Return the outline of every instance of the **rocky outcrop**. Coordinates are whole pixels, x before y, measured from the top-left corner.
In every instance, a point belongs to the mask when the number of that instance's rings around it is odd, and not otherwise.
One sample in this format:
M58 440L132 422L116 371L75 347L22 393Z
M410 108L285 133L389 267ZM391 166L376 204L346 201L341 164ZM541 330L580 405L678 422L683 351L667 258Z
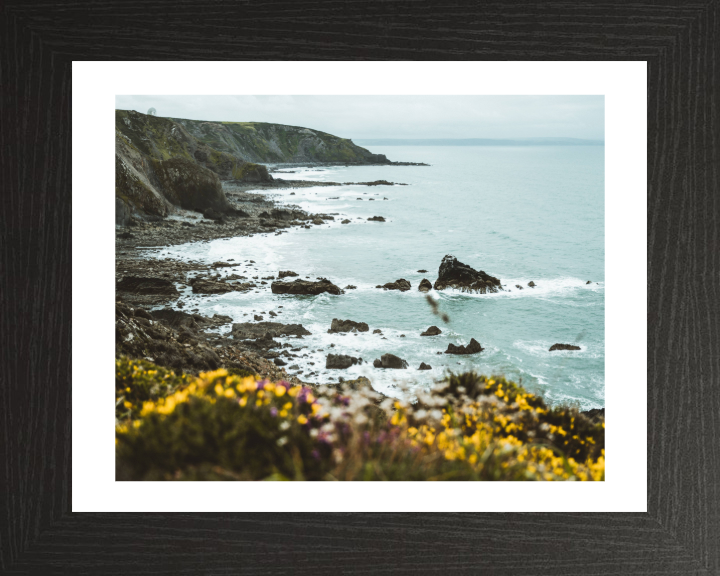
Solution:
M422 361L418 369L419 370L431 370L432 368L431 366L423 362Z
M581 347L575 345L556 343L550 347L549 351L560 351L567 350L574 351L581 350Z
M180 296L172 281L166 279L149 277L126 276L115 285L118 292L127 292L140 295Z
M534 281L530 281L528 284L528 287L532 287L532 288L536 287L536 283L535 285Z
M384 222L386 221L384 217L380 216L374 216L367 219L369 221Z
M357 322L350 320L333 319L328 333L367 332L369 331L369 327L367 323L361 322Z
M431 290L432 289L432 285L429 280L425 279L422 279L420 283L418 289L419 291L423 292L427 292Z
M259 322L255 323L233 323L231 334L236 339L253 339L266 337L271 338L283 336L300 336L311 335L311 332L306 329L300 324L284 324L276 322Z
M427 330L421 333L420 336L435 336L440 334L443 332L436 326L430 326Z
M464 292L492 293L502 289L500 280L487 274L483 271L478 271L463 263L458 261L457 258L451 255L446 255L441 262L439 269L438 278L434 284L435 290L442 290L446 288L452 288L460 290Z
M191 314L169 308L159 310L155 310L151 313L146 312L139 308L135 308L135 316L146 314L146 318L157 320L176 330L183 329L188 329L194 331L218 327L232 322L232 318L228 316L224 316L215 314L212 318L206 317L199 314Z
M326 359L326 369L346 369L354 365L362 363L362 359L346 355L333 354L329 354Z
M317 295L325 292L336 295L339 295L344 293L339 287L335 285L327 279L320 279L317 281L311 281L296 279L294 282L288 282L276 281L271 283L271 289L272 293L277 294L306 295Z
M472 338L469 344L465 346L457 346L451 343L449 344L445 354L450 354L465 355L478 353L484 350L478 341Z
M212 295L217 294L222 294L235 291L249 291L254 285L247 283L230 283L222 281L211 280L207 279L193 278L189 283L192 288L193 293L198 294Z
M404 279L399 279L392 283L387 283L384 285L377 285L376 288L382 288L386 290L391 290L408 291L412 288L410 282Z
M408 362L395 355L391 354L384 354L379 361L380 362L380 366L377 365L378 360L374 360L374 366L389 369L404 369L408 368Z
M293 271L280 271L278 275L280 279L287 277L295 277L299 276L299 274Z

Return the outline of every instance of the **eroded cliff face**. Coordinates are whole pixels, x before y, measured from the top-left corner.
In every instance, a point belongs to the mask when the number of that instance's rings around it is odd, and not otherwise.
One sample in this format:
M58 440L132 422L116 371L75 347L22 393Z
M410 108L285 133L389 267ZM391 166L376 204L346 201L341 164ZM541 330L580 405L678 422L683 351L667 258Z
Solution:
M172 119L199 141L204 143L219 151L238 156L248 161L273 163L290 162L340 162L364 164L381 164L390 162L384 155L372 153L366 149L356 145L350 140L319 131L301 127L259 122L216 122L179 119Z
M345 139L305 128L265 123L208 122L158 117L132 111L116 110L116 224L125 225L133 217L166 217L176 206L200 211L211 209L223 213L230 207L222 189L221 180L236 180L255 183L268 183L274 180L265 167L257 162L338 162L360 164L389 163L384 155L373 154Z
M265 167L247 162L240 157L216 150L192 136L179 124L169 119L146 115L131 111L116 110L116 224L124 225L133 217L165 217L172 211L174 206L201 211L209 209L223 212L230 208L221 186L221 179L246 179L253 182L268 182L272 180Z

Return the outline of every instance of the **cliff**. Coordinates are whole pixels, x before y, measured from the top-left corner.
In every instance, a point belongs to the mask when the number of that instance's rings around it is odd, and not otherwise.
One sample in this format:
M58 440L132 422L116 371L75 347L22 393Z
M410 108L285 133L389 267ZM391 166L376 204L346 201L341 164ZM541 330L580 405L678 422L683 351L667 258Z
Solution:
M385 164L390 162L383 154L373 154L366 149L356 145L350 140L319 131L301 127L259 122L215 122L179 119L172 119L199 141L204 143L219 151L240 157L248 161L272 163L295 162L336 162L366 164Z
M116 110L116 224L125 225L132 216L147 217L166 217L175 206L200 211L211 209L221 213L231 208L222 189L221 180L238 180L248 182L273 182L265 166L256 162L339 162L359 164L389 163L385 156L374 154L346 139L305 128L264 123L211 122L157 117L132 111Z

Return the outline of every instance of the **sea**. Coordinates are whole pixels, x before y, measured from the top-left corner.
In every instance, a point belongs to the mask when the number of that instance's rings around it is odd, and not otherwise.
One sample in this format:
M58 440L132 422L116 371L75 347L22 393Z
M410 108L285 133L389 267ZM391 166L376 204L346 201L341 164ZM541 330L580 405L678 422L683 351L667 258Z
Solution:
M185 289L185 310L197 309L201 315L230 315L234 322L252 322L256 313L266 320L301 324L313 334L302 339L279 339L304 348L297 358L285 359L302 381L331 384L365 375L377 391L397 398L410 395L419 388L427 389L450 372L473 370L484 375L502 375L543 396L549 404L572 404L584 410L604 406L605 347L604 156L604 146L375 146L370 150L396 161L423 162L430 166L293 167L275 177L297 180L343 182L393 181L407 186L358 186L350 185L273 190L271 196L279 203L298 206L307 212L333 214L335 219L324 225L260 235L186 244L152 250L149 255L210 263L231 258L239 267L219 269L221 273L266 277L287 269L297 272L300 278L327 278L340 287L357 286L341 295L296 296L272 294L269 282L258 291L198 297ZM473 294L450 290L428 292L437 305L433 307L417 286L424 277L434 284L442 258L450 254L465 264L499 278L505 290L492 294ZM345 335L327 333L334 318L368 323L370 331ZM363 363L344 370L325 370L328 353L346 354L363 359ZM409 369L374 369L372 361L388 352L407 360ZM478 354L463 356L443 354L449 344L466 344L474 337L485 349ZM402 278L412 283L410 292L386 291L375 287ZM578 345L579 351L548 351L554 343ZM419 336L432 324L443 331L434 337ZM385 223L366 220L375 215L385 217ZM421 362L431 365L432 370L418 371ZM230 332L230 324L219 331Z

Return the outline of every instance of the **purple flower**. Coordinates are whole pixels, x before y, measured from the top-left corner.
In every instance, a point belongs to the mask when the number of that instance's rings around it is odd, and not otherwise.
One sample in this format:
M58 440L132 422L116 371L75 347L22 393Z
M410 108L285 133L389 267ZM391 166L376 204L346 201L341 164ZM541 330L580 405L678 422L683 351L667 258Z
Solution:
M278 386L283 386L287 390L293 386L288 382L284 380L282 380L277 383Z
M314 449L311 453L312 457L315 459L319 461L321 458L319 451L316 449Z
M257 390L263 390L265 386L268 382L269 381L265 379L257 382Z
M273 417L277 416L278 411L277 408L274 407L270 409L270 413Z

